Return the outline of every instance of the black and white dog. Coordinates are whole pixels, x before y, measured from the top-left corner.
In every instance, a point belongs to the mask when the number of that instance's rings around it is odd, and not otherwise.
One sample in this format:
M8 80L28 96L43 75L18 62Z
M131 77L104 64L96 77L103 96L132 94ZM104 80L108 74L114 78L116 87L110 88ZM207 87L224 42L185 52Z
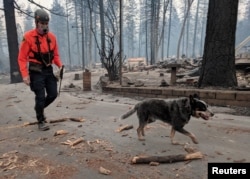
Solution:
M172 126L171 130L170 137L172 144L180 144L173 140L176 131L188 136L192 139L193 143L197 144L198 142L194 134L187 131L183 128L189 121L192 116L198 118L202 118L205 120L207 120L214 115L209 109L208 111L208 105L203 101L199 99L198 95L195 94L188 97L184 97L173 99L164 100L156 99L151 99L145 100L136 104L133 108L126 113L121 116L120 119L124 119L127 118L137 111L137 115L139 120L139 127L137 128L138 140L146 140L141 136L144 136L144 128L148 123L152 123L157 119L169 124Z

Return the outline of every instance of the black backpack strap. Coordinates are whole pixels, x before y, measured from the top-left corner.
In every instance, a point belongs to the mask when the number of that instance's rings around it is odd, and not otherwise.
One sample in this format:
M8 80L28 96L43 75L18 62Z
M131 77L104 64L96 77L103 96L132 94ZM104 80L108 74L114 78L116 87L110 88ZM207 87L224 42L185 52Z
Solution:
M48 38L48 34L47 36L47 40L48 48L49 52L47 53L42 53L41 50L39 39L39 37L37 36L35 36L36 40L35 42L37 46L38 52L33 52L34 54L34 58L41 62L47 67L51 65L51 62L54 56L53 57L53 53L51 53L51 49L50 44L51 40Z
M48 33L47 36L47 43L49 52L48 53L48 57L50 60L50 64L51 62L54 57L54 52L52 51L50 46L51 40L49 37Z

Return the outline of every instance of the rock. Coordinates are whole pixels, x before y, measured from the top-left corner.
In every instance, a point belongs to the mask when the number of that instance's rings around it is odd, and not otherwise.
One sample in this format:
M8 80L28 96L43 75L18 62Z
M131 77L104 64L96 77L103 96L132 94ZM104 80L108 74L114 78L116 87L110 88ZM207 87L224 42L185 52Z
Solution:
M132 84L133 84L129 78L127 77L122 77L122 82L121 86L124 87L128 87Z
M144 84L141 80L137 80L134 85L136 87L140 87L144 86Z
M101 76L99 80L101 87L104 87L108 85L109 83L109 78L106 76Z
M163 78L161 81L160 87L164 87L169 86L169 85Z

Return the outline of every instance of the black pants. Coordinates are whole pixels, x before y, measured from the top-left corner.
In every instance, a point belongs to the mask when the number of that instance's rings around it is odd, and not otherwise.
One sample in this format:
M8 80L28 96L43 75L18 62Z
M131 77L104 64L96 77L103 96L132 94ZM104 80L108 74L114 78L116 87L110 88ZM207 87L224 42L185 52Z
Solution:
M53 73L53 69L51 65L50 67L44 67L42 70L42 72L38 72L30 71L30 82L31 80L30 86L31 90L35 93L35 107L36 115L38 122L45 120L44 114L43 113L45 108L55 100L57 96L57 80Z

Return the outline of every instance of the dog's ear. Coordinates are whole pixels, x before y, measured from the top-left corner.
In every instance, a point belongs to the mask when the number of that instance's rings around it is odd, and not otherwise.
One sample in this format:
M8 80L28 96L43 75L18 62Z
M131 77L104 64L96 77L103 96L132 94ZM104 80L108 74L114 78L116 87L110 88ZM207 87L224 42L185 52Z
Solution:
M189 102L188 98L184 98L182 101L182 105L185 107L189 107Z
M192 95L189 96L190 102L190 104L194 104L195 100L194 102L194 96Z

